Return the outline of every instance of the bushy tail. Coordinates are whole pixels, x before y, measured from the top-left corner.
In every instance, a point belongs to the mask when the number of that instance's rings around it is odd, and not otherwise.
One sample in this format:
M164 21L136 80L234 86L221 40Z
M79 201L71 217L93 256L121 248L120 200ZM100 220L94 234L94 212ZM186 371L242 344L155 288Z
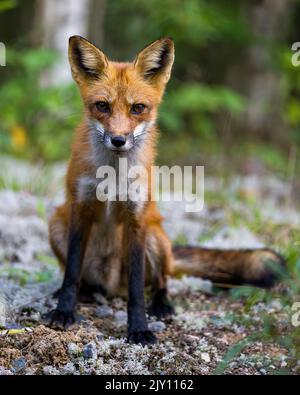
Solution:
M285 262L283 257L270 249L242 250L225 250L202 248L189 246L185 247L177 246L172 248L175 259L172 275L177 276L185 274L191 275L208 279L215 283L233 285L246 284L269 288L272 287L284 269Z

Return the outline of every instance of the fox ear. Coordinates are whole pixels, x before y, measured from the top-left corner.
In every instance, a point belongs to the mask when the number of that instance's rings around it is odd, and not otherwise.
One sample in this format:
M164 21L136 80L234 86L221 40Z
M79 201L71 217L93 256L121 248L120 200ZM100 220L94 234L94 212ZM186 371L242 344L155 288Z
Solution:
M75 81L79 83L83 80L92 80L99 79L103 73L108 64L108 60L103 52L87 40L79 36L72 36L69 40L69 60L71 67L72 75Z
M168 37L157 40L149 45L140 52L137 57L135 61L135 66L142 75L144 79L148 80L155 83L158 82L167 83L170 77L171 73L172 66L174 61L174 44L172 39Z

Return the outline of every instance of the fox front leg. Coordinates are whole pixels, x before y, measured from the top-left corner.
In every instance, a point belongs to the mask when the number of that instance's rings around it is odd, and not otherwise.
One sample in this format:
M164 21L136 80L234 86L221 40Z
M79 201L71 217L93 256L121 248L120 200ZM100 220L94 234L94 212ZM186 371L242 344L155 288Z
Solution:
M131 230L128 234L128 241L129 245L128 252L128 266L129 264L128 276L128 341L143 345L156 343L156 336L149 330L145 310L144 287L145 249L145 238L141 236L135 227L131 227Z
M90 227L90 222L87 221L87 216L80 215L80 212L77 207L73 207L72 210L69 231L69 237L66 269L62 286L59 292L57 308L46 315L46 320L49 326L59 329L66 329L75 322L75 311L77 302L82 262L85 250L87 237Z

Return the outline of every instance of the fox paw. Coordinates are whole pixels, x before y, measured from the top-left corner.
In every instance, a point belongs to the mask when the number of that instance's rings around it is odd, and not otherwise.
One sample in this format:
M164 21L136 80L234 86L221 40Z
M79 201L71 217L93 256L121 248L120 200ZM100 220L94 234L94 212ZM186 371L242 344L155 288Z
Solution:
M61 311L57 309L51 311L44 316L44 320L43 320L45 324L46 325L54 329L65 330L72 326L76 321L75 314L73 311Z
M157 339L155 335L150 330L146 330L144 331L135 331L129 332L127 339L128 342L131 342L136 344L140 344L143 346L147 345L154 344L157 342Z
M165 289L161 289L154 295L153 300L148 310L149 315L155 316L159 319L166 318L171 316L175 314L175 312L174 308L169 301L167 297L166 291Z
M148 310L149 315L157 317L159 319L167 318L175 314L175 311L172 305L168 303L164 302L159 303L155 303L153 302L150 306Z

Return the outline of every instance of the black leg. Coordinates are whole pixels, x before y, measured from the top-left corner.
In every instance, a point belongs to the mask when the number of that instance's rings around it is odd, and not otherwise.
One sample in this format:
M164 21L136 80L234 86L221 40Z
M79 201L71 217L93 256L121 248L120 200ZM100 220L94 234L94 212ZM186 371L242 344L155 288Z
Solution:
M73 216L71 223L69 234L69 244L68 249L66 270L62 287L59 291L57 308L49 313L46 318L50 326L61 329L65 329L75 322L75 311L77 300L80 279L81 265L85 249L87 228L82 222L76 221L75 223Z
M145 310L144 291L144 270L145 252L142 243L135 242L131 244L129 255L129 264L128 299L128 340L138 344L146 345L147 344L154 344L156 341L156 337L148 328Z

